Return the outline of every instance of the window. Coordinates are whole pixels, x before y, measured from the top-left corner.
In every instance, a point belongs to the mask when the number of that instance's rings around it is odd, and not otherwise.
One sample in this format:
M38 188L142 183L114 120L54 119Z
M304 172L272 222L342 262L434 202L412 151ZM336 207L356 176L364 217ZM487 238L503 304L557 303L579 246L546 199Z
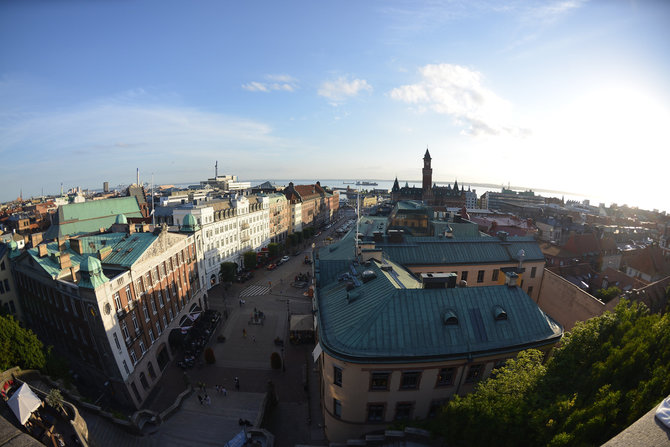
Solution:
M151 273L149 270L145 275L145 284L147 288L151 287L152 284Z
M406 390L407 389L416 389L419 387L421 372L414 371L412 372L403 372L401 378L400 389Z
M124 359L122 362L124 369L126 373L126 374L130 374L130 371L126 361Z
M336 399L333 399L333 412L335 417L337 418L341 418L342 409L342 405L340 400Z
M389 379L390 373L384 372L382 373L372 373L371 376L370 390L380 390L387 391L389 388Z
M4 285L7 292L10 292L10 288L9 281L8 279L4 279Z
M537 270L537 267L533 267L531 268L531 272L530 276L531 278L535 278Z
M130 335L128 330L127 325L125 321L122 321L121 324L121 328L124 336L126 340L130 339Z
M533 286L529 286L527 292L528 295L531 295L533 291Z
M119 292L115 292L113 296L116 307L117 310L121 310L122 308Z
M473 383L478 382L481 378L483 371L483 366L485 365L480 364L478 365L473 365L469 368L465 381L465 383Z
M131 289L130 285L127 285L125 288L125 292L127 301L131 301L132 299Z
M162 292L159 289L158 294L159 304L162 309L164 307L164 303L163 296ZM167 293L165 294L169 295L169 289L170 288L166 289Z
M143 355L146 353L146 348L144 343L142 339L139 343L140 348Z
M141 372L140 375L140 381L144 389L147 390L149 389L149 385L145 375L144 372Z
M157 335L158 336L160 336L162 332L161 325L159 320L157 320L155 324L156 325Z
M173 315L173 311L172 308L169 308L168 310L170 322L174 319Z
M373 404L368 404L367 420L371 422L378 422L384 420L385 404L381 403L377 403Z
M439 371L437 379L436 387L441 387L454 385L453 384L455 372L455 368L443 368Z
M394 420L411 420L412 416L414 404L413 402L400 402L396 404L396 408Z
M1 281L0 282L0 294L4 294L5 293L3 285Z
M155 341L155 337L152 328L149 328L149 337L152 345Z
M116 346L119 351L121 348L121 346L118 337L116 333L113 333L113 338Z
M153 300L152 298L150 302L151 303L152 311L154 315L157 314L157 309L154 298ZM160 291L157 293L160 294Z
M166 329L168 325L167 319L165 314L164 313L162 317L163 321L163 325Z
M5 265L5 263L3 260L0 264L0 270L4 271L6 269Z
M478 273L477 279L477 283L481 283L484 282L484 270L479 270Z
M463 271L461 274L461 280L463 281L467 281L468 275L468 271Z
M132 350L131 348L130 352L130 356L134 366L135 365L136 365L138 361L137 358L136 354L133 348Z
M333 383L341 387L342 385L342 370L340 367L334 366L333 369Z
M492 281L498 281L499 271L499 269L494 269L492 273Z
M152 380L155 380L156 378L155 369L154 371L153 365L150 361L148 364L148 369L149 375Z

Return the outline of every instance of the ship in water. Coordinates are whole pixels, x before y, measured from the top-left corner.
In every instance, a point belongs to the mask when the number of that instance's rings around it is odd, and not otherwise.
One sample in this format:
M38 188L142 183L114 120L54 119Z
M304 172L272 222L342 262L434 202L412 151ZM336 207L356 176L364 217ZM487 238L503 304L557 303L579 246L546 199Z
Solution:
M358 181L360 182L356 182L356 185L361 186L376 186L379 184L375 182L362 181Z

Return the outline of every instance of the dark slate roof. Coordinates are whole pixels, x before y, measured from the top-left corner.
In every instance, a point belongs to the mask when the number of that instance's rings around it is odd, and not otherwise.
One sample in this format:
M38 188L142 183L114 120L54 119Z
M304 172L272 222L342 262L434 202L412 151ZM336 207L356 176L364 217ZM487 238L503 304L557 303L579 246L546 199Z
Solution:
M542 311L521 289L504 286L440 289L403 288L396 275L383 272L375 262L370 266L358 266L353 269L359 274L365 269L372 269L378 277L347 291L346 281L333 282L319 289L317 296L320 342L324 350L336 358L361 362L404 362L464 358L489 355L493 352L509 352L556 343L562 335L562 328ZM455 314L459 322L455 325L445 325L443 319L446 313ZM507 313L507 320L499 321L494 320L494 312L499 306ZM353 271L350 265L345 271Z

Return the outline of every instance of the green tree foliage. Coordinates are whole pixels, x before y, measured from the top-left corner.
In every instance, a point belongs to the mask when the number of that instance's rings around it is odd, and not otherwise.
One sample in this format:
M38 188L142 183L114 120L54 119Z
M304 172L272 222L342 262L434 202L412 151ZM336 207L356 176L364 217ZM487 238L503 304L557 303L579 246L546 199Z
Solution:
M312 227L308 226L303 229L303 236L305 240L309 239L310 238L315 234L315 230L314 227Z
M477 386L476 391L461 398L457 396L446 406L434 425L434 430L441 435L466 445L520 446L519 439L523 439L524 428L527 424L527 404L524 400L524 396L533 389L537 382L545 373L545 367L542 363L544 354L537 350L529 350L520 353L516 359L509 360L505 366L494 371L494 378L482 382Z
M42 369L45 365L46 359L42 343L32 331L22 328L16 320L10 316L0 316L0 369L5 370L15 366L19 366L23 369Z
M268 246L268 254L270 258L275 258L279 256L283 251L283 247L282 244L276 243L270 243Z
M256 252L252 251L248 251L243 254L244 265L246 269L252 269L256 267L257 263L257 256Z
M615 298L621 295L622 292L621 289L615 286L613 286L606 289L602 288L597 290L594 294L594 296L606 303Z
M298 236L295 234L297 233L292 233L287 236L286 245L288 247L292 247L298 245Z
M471 395L451 400L434 423L435 431L445 437L450 445L493 445L584 446L601 445L639 418L670 393L670 314L651 314L643 304L631 304L624 300L611 312L578 324L564 338L561 346L555 350L552 358L543 366L538 353L534 351L521 353L515 361L511 361L492 378L481 383Z
M220 268L221 281L226 282L234 282L238 267L236 263L232 262L222 262Z

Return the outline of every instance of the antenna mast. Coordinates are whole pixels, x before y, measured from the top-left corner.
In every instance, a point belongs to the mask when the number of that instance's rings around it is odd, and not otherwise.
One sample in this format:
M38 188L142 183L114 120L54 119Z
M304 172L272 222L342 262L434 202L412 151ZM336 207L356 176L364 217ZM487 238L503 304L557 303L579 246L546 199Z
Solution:
M359 252L359 240L358 236L359 232L360 212L360 185L358 189L357 187L357 207L356 212L357 216L356 221L355 247L355 259L358 260Z
M217 176L218 178L218 159L215 164L215 180Z
M152 172L151 183L151 208L152 224L155 228L155 222L154 203L154 176Z

